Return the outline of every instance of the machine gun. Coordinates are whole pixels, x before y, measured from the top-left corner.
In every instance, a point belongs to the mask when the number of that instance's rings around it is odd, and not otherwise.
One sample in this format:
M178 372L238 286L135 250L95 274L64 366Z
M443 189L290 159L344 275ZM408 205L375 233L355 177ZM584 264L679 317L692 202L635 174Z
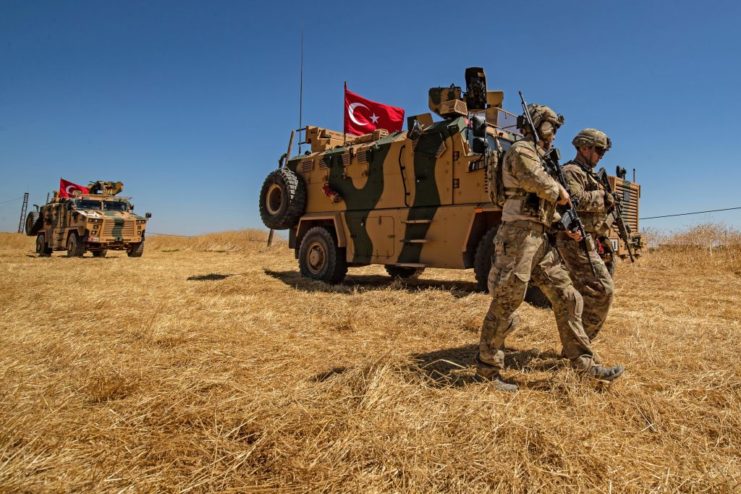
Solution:
M575 232L579 232L581 239L580 243L589 262L593 274L596 276L596 271L590 255L589 236L586 232L583 224L578 215L576 208L578 204L574 199L570 197L568 204L556 208L561 216L558 226L559 229ZM552 148L542 161L544 168L566 191L571 196L569 187L559 163L560 155L557 149ZM520 98L524 116L526 121L521 123L526 123L532 131L533 137L537 153L537 147L540 140L538 132L535 126L521 91L518 91Z
M613 215L619 236L623 241L628 252L631 262L635 262L631 244L631 234L629 225L625 221L623 216L621 203L616 198L614 207L611 213ZM597 174L597 179L603 186L606 194L615 194L610 184L606 170L602 167Z
M94 182L90 182L88 185L88 189L91 194L116 195L120 193L123 189L123 183L119 181L114 182L112 181L103 181L99 180Z

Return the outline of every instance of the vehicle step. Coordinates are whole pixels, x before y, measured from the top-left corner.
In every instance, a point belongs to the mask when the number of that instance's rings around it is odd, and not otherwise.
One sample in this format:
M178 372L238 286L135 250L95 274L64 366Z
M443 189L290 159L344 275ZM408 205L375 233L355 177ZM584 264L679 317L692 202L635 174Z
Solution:
M392 265L395 266L400 267L415 268L425 268L427 264L417 263L396 263Z
M402 220L402 223L409 224L428 224L432 222L432 220L430 219L419 219L415 220Z
M409 244L423 244L428 242L428 240L426 239L406 239L402 242Z

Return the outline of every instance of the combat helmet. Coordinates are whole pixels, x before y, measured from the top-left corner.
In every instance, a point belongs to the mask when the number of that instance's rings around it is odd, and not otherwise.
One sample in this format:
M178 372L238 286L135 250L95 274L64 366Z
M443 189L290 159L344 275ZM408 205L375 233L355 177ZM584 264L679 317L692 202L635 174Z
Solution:
M611 148L611 141L607 134L597 129L587 128L582 130L576 135L572 141L572 143L577 149L580 147L597 147L602 148L606 151Z
M563 116L558 114L548 106L532 103L528 105L528 110L533 121L535 128L539 129L544 122L550 122L556 130L563 124L565 120ZM529 126L525 115L520 115L517 120L517 127L523 131L529 131Z

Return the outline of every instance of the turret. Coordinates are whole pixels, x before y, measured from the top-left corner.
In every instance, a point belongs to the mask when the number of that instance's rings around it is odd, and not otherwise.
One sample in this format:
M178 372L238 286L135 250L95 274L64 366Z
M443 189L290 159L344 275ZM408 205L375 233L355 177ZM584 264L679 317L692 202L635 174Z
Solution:
M497 127L499 122L499 116L502 111L502 105L504 96L503 91L487 91L486 78L483 68L477 67L470 67L465 70L466 92L462 91L461 87L452 84L448 87L438 87L430 88L428 102L430 110L445 119L485 112L487 124Z
M110 181L100 181L90 182L88 186L89 192L91 194L111 195L111 196L119 194L123 189L123 183L119 181L114 182Z

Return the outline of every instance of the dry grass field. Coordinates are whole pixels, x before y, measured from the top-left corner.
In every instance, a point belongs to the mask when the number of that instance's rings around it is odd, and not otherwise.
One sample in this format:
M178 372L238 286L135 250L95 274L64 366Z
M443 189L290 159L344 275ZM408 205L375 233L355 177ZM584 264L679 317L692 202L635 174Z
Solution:
M626 364L625 376L608 387L582 379L557 357L560 350L552 312L523 304L521 330L509 338L507 377L520 384L520 392L507 395L476 379L471 363L489 296L475 292L472 271L427 270L415 283L391 282L379 266L353 270L344 284L334 287L300 278L292 253L283 243L266 248L264 232L231 232L193 238L151 237L142 259L111 252L107 258L36 258L32 238L0 233L0 492L582 492L738 492L741 488L741 246L737 232L710 227L659 240L664 247L646 254L634 265L618 265L616 301L596 348L605 361Z

